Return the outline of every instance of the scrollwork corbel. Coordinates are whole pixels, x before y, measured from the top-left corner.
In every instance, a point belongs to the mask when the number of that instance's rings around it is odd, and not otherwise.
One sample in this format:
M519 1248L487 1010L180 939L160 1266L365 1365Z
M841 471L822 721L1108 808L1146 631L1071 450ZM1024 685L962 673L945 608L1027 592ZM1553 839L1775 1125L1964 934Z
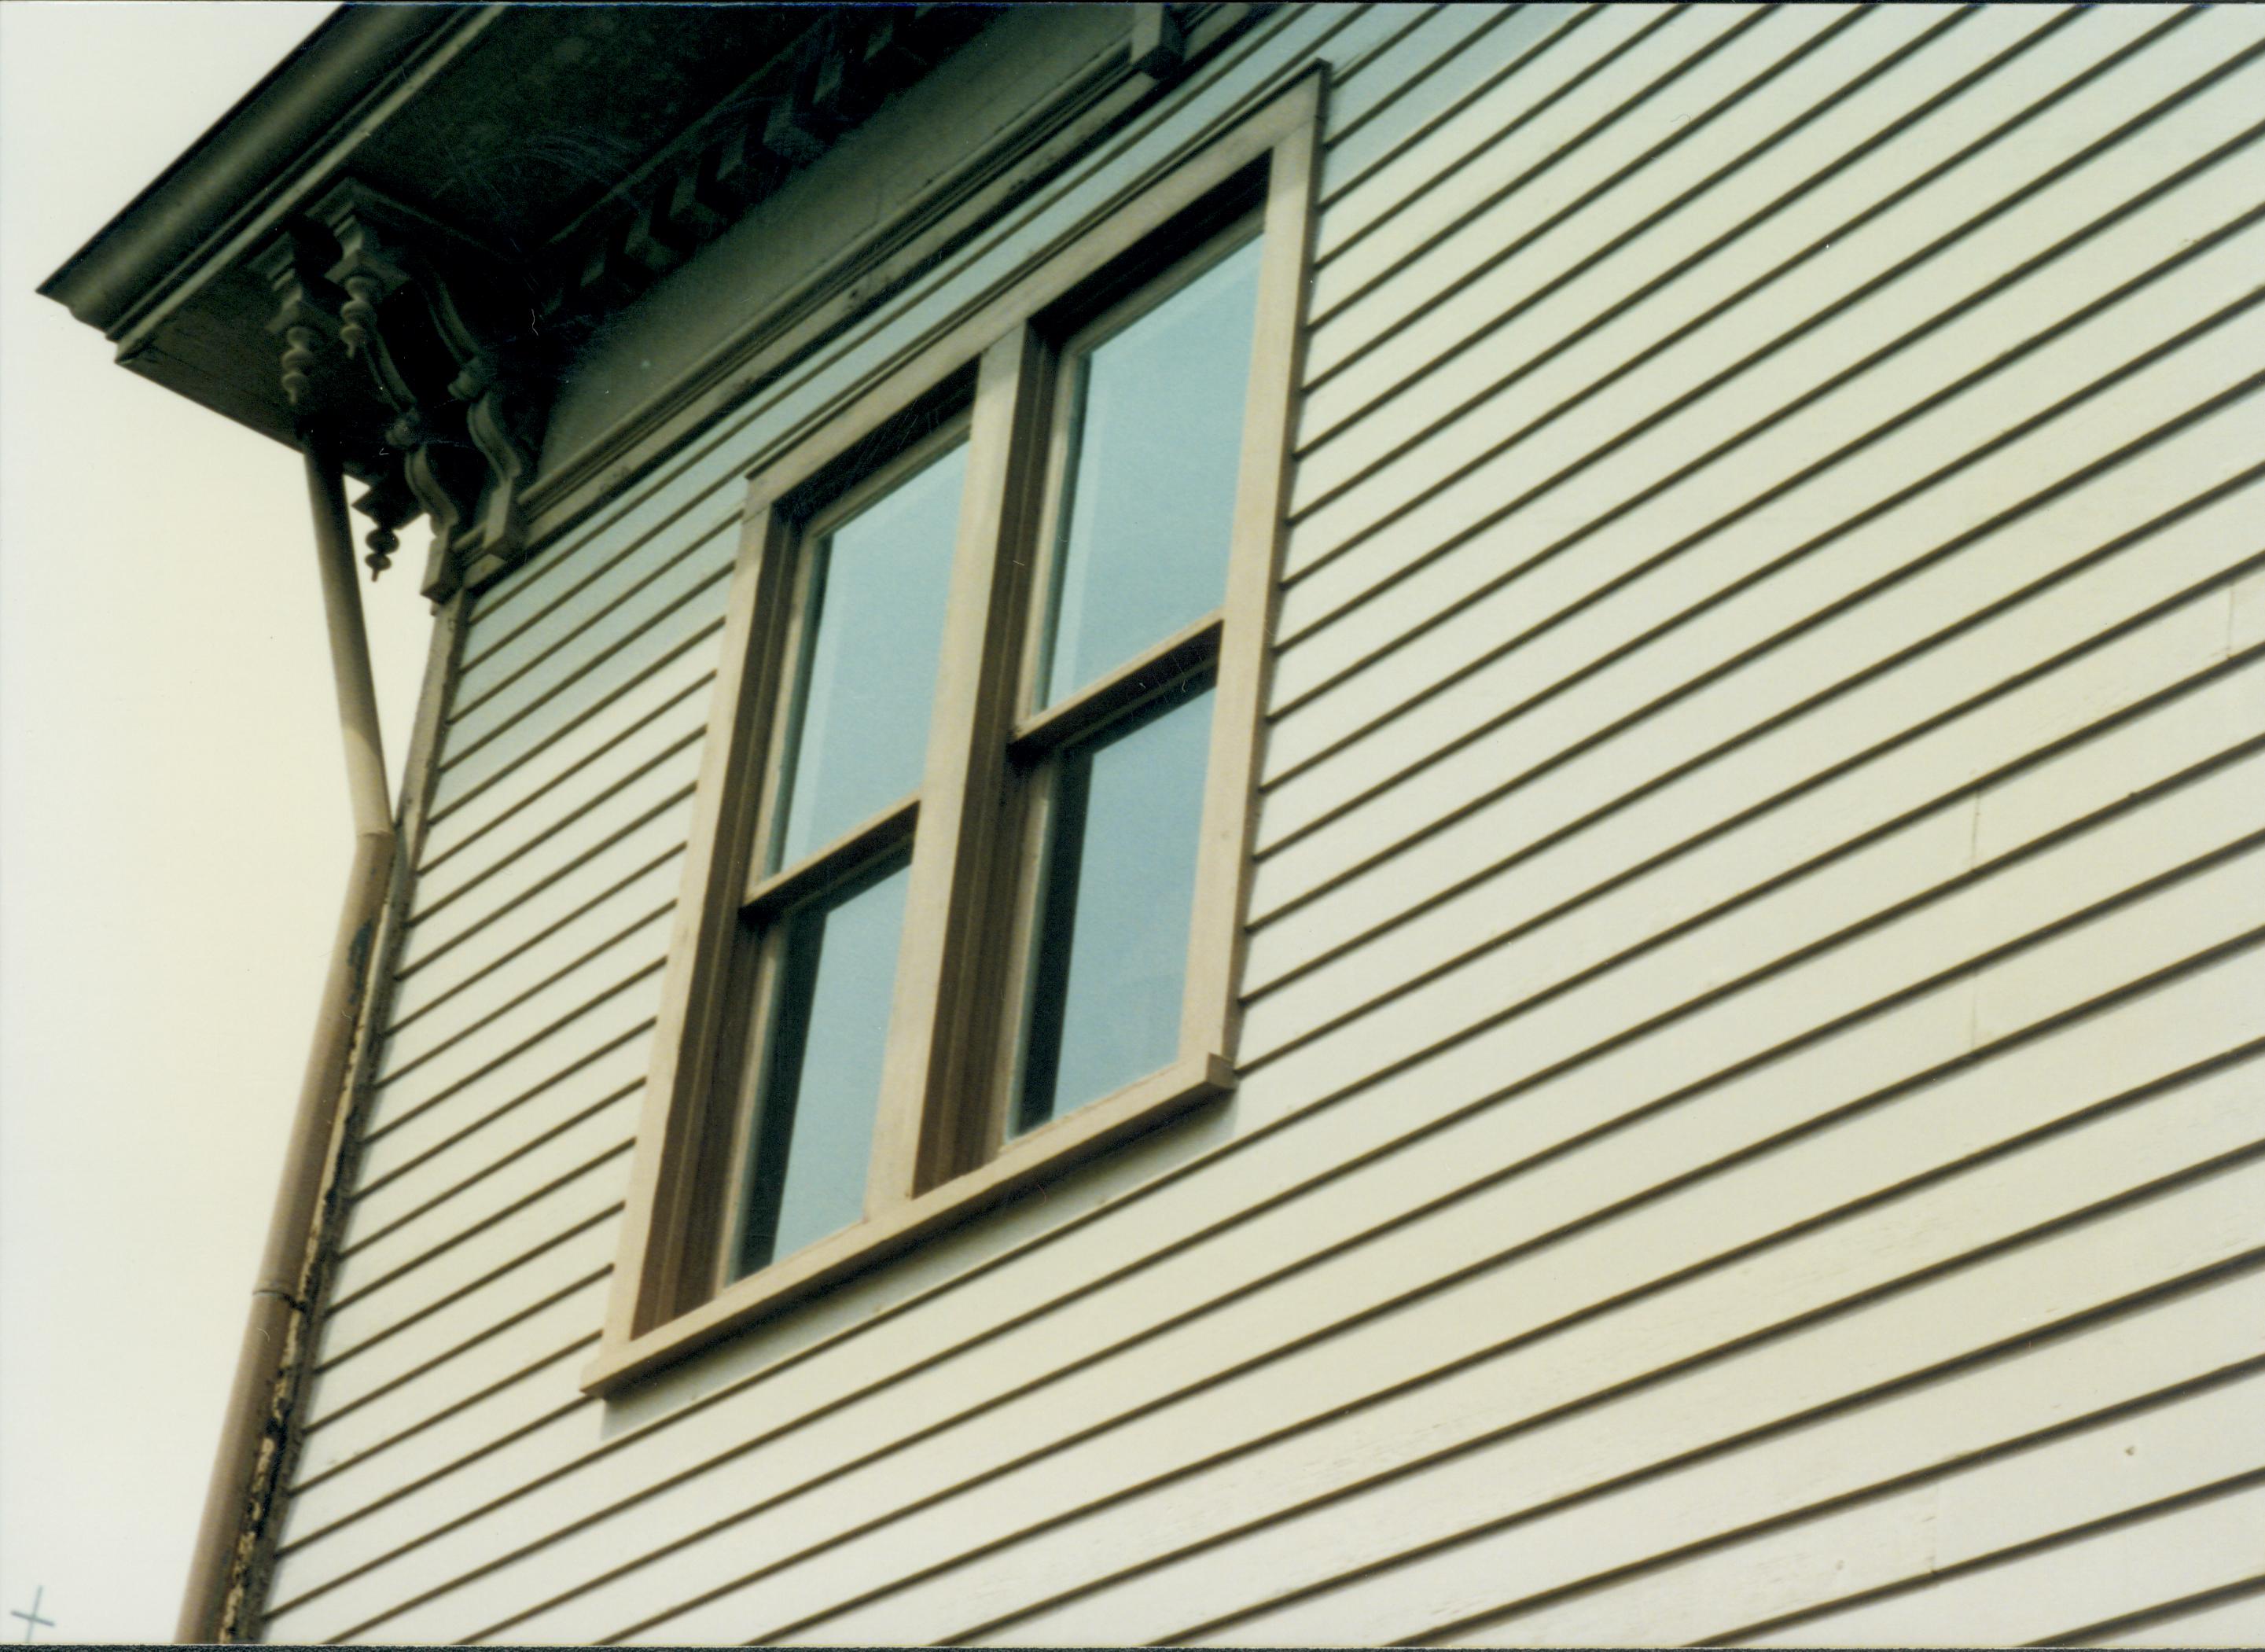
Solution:
M384 474L364 505L375 524L369 535L373 569L383 567L398 544L397 528L419 510L431 518L434 547L423 588L436 601L453 594L470 565L490 570L515 562L525 542L518 494L531 467L529 381L509 339L491 318L526 310L502 263L462 237L366 189L348 183L333 191L316 209L336 251L321 280L338 297L333 325L339 352L361 370L372 413L369 446Z

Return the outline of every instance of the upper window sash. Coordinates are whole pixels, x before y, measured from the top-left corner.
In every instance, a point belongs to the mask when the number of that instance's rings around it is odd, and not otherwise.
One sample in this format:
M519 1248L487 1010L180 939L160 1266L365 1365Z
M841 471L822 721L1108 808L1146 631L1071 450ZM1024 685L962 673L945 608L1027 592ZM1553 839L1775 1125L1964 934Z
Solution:
M1168 1115L1231 1088L1237 965L1270 608L1283 509L1320 93L1312 72L1129 198L1096 203L1084 228L754 471L692 830L604 1337L583 1386L607 1393ZM1221 605L1044 708L1030 668L1032 582L1025 577L1057 491L1047 484L1058 368L1088 326L1128 325L1116 302L1140 293L1242 215L1235 203L1263 193L1256 313ZM997 999L1004 954L1035 920L1001 882L1040 840L1017 813L1017 776L1124 716L1158 672L1212 685L1177 1053L1147 1078L1016 1136L1001 1106L966 1103L1004 1095ZM715 1291L716 1079L726 1068L747 924L778 929L800 900L870 864L894 833L911 841L900 942L863 1219ZM807 533L879 477L859 456L907 454L941 412L965 418L966 465L929 733L917 792L775 871L761 870L778 808L772 780L790 739L793 619Z

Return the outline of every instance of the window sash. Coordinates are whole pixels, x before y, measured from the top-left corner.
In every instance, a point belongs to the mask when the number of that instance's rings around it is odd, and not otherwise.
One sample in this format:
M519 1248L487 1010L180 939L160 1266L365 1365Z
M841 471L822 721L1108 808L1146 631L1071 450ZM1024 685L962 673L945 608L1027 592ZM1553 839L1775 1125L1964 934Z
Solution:
M947 458L967 438L968 417L964 411L949 417L810 517L797 533L790 614L777 668L782 676L778 687L751 865L773 881L799 867L818 865L878 820L917 801L917 787L853 826L806 847L790 863L780 864L797 792L808 778L795 772L816 753L805 750L811 683L824 622L819 582L831 578L832 542L838 530L881 504L896 490Z
M1254 210L1219 230L1152 274L1150 280L1080 326L1059 347L1046 450L1045 504L1035 544L1034 587L1029 607L1019 710L1025 719L1033 719L1133 667L1159 638L1116 664L1104 666L1055 691L1066 615L1063 608L1078 504L1075 483L1084 453L1090 411L1083 380L1092 357L1261 239L1261 215ZM1169 629L1169 636L1199 626L1220 613L1219 604L1209 604L1204 613ZM1231 524L1221 524L1229 542L1220 546L1221 587L1233 548ZM1247 424L1250 389L1246 375L1241 410Z

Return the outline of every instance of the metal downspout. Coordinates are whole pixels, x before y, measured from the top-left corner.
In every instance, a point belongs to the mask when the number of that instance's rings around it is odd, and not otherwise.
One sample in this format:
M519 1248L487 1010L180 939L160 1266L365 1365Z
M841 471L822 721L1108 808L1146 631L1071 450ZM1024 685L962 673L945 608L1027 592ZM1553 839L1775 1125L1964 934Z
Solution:
M396 841L342 474L336 454L310 437L305 457L356 841L314 1036L196 1539L175 1639L186 1643L217 1640L225 1625L246 1514L268 1458L284 1444L276 1403L277 1384L305 1305L299 1298L346 1073L368 988L373 937L390 881Z

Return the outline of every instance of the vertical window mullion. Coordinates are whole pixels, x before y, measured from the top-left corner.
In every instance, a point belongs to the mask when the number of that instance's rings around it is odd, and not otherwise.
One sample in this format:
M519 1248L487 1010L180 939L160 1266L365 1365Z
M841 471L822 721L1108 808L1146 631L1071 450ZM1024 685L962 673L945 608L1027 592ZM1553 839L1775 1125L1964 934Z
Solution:
M967 470L922 786L922 811L906 900L907 915L867 1197L869 1214L904 1202L976 1161L986 1123L975 1103L990 1045L982 956L994 950L986 928L997 868L1006 731L1011 726L1024 582L1010 549L1026 542L1043 435L1031 427L1043 408L1049 361L1028 328L1019 326L986 351L979 362Z

